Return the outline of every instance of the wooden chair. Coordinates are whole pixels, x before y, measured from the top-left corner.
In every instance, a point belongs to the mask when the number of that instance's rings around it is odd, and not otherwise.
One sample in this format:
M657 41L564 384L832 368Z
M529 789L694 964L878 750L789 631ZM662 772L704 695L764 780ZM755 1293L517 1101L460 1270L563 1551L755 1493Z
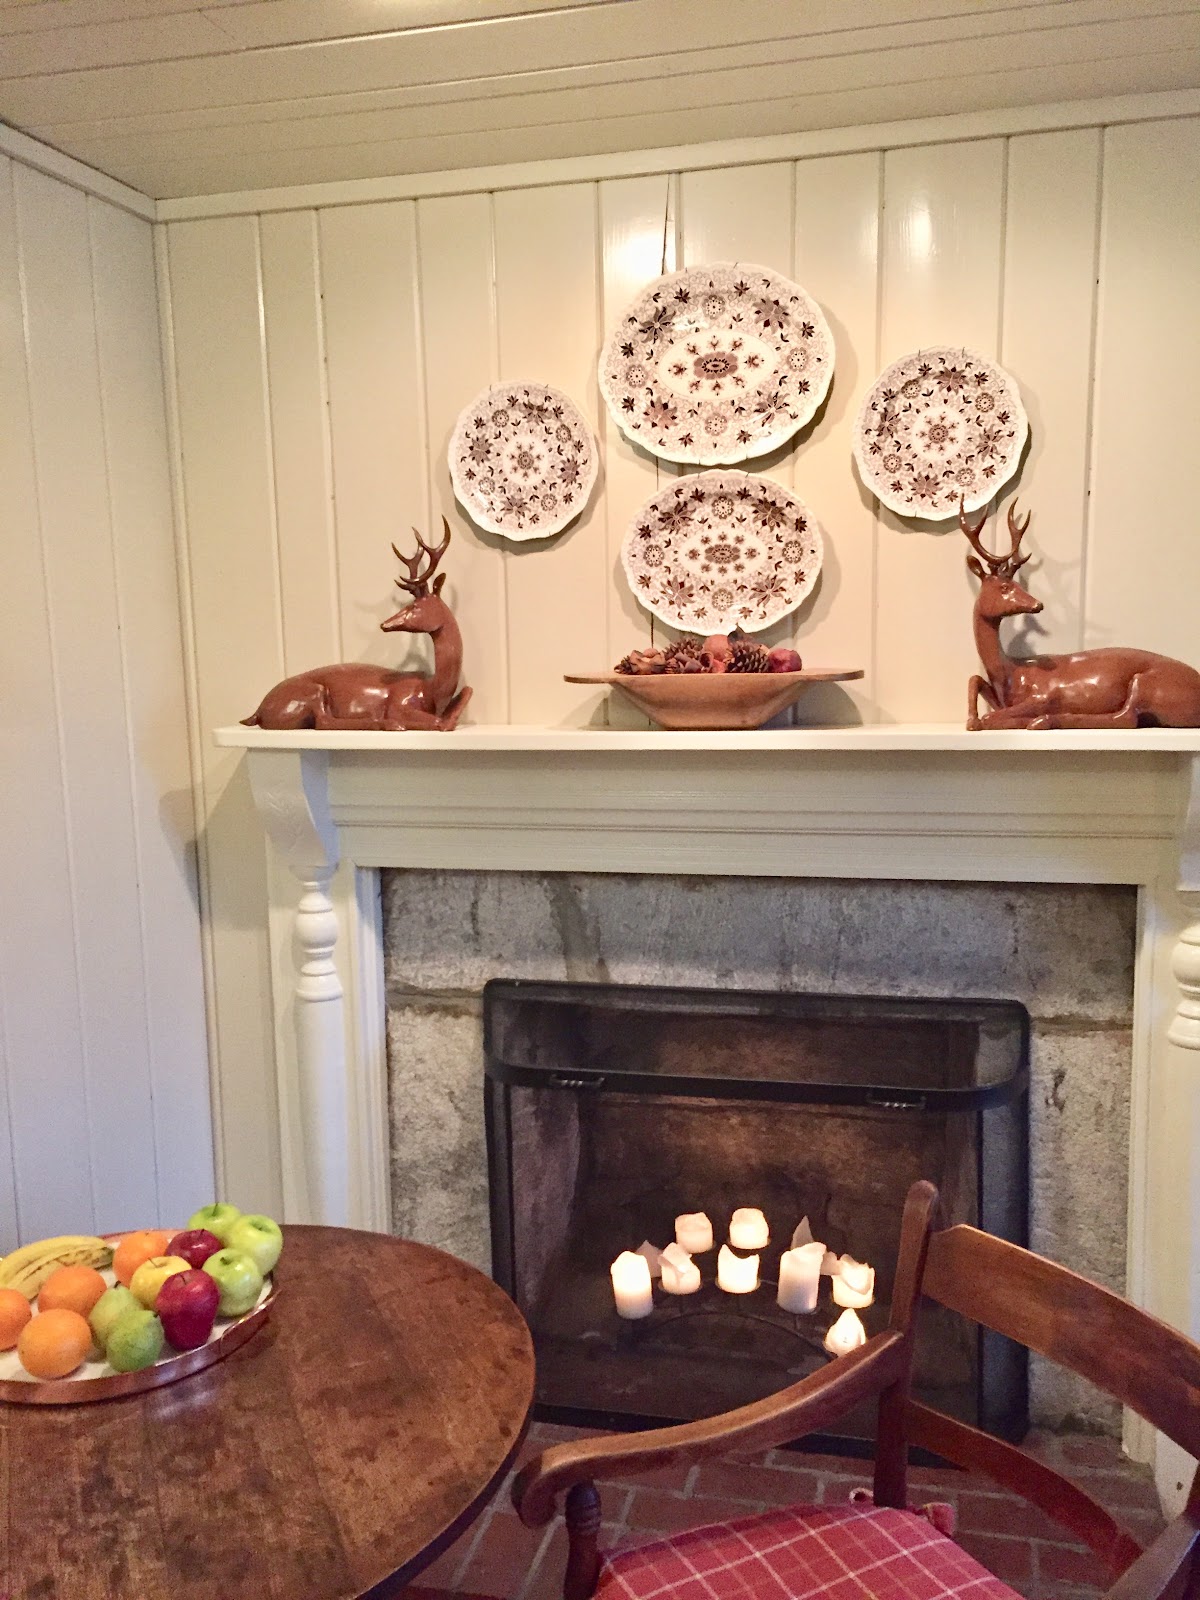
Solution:
M520 1472L513 1491L517 1512L530 1527L547 1523L564 1489L569 1545L563 1600L627 1600L651 1593L665 1600L676 1590L722 1600L726 1595L767 1600L820 1590L823 1575L843 1575L871 1563L870 1585L861 1591L877 1598L946 1595L971 1587L972 1600L1006 1600L1014 1594L917 1513L905 1509L908 1445L922 1446L1023 1496L1071 1531L1103 1560L1115 1579L1106 1600L1200 1600L1200 1472L1193 1483L1187 1507L1145 1551L1098 1504L1064 1476L1012 1446L925 1406L910 1397L916 1310L922 1294L1076 1371L1151 1422L1194 1457L1200 1456L1200 1346L1114 1294L1058 1265L966 1225L940 1227L934 1186L918 1182L907 1196L889 1328L857 1350L764 1401L686 1425L571 1442L545 1450ZM606 1558L598 1552L599 1500L594 1481L731 1452L763 1451L824 1428L872 1395L880 1407L871 1505L800 1507L684 1534Z

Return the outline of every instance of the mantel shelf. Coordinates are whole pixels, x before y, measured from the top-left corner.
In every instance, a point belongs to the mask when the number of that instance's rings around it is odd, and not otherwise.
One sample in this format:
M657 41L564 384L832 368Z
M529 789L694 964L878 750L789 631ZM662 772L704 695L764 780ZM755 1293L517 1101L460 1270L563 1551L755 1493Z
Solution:
M259 750L304 750L399 752L499 753L684 752L822 751L845 752L1019 752L1023 754L1058 752L1200 754L1200 729L1168 729L968 732L959 724L877 724L841 727L803 727L750 731L677 732L515 725L466 726L451 733L397 733L260 729L236 725L215 730L217 745Z

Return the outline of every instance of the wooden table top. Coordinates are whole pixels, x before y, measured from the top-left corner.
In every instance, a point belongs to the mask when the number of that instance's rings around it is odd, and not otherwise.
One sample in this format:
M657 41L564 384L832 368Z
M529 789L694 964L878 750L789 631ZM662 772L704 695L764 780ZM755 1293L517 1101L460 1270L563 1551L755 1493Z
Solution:
M466 1527L508 1468L523 1436L533 1395L534 1359L529 1332L512 1302L483 1274L440 1251L391 1237L336 1228L289 1226L277 1275L281 1296L266 1326L233 1355L191 1378L133 1398L64 1407L0 1406L0 1593L14 1600L233 1600L234 1595L277 1600L378 1600L396 1594Z

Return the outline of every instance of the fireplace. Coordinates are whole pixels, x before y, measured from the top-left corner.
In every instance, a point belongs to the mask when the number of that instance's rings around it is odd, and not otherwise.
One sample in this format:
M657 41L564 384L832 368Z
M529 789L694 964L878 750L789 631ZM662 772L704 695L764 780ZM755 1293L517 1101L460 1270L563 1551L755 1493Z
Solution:
M826 1362L821 1340L838 1313L826 1285L813 1315L793 1316L775 1304L779 1258L802 1216L831 1249L874 1264L875 1303L861 1314L869 1332L886 1325L904 1195L918 1176L937 1183L948 1215L1024 1245L1028 1237L1027 1162L1028 1012L1014 1003L493 980L483 989L492 1269L530 1322L538 1355L540 1412L550 1420L634 1427L710 1415L774 1392ZM715 1250L698 1257L706 1281L693 1298L659 1295L650 1318L624 1322L614 1310L608 1268L618 1251L672 1240L676 1214L704 1210L721 1245L735 1207L760 1207L771 1226L771 1243L760 1252L762 1283L751 1296L730 1296L713 1285ZM919 1337L916 1384L929 1403L1006 1437L1021 1438L1028 1424L1025 1352L930 1306ZM873 1416L851 1417L839 1444L870 1438Z

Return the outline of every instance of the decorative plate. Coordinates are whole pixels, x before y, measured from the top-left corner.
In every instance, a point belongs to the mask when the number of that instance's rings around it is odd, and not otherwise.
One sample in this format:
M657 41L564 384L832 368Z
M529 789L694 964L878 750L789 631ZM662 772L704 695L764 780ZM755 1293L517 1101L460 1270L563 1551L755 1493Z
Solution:
M1015 380L995 363L962 348L936 347L907 355L887 368L867 393L857 419L853 448L863 482L886 507L901 515L943 520L957 516L961 496L969 510L982 506L1015 474L1028 433L1028 423Z
M746 263L718 263L665 275L646 286L606 340L599 363L599 384L612 416L626 435L659 457L682 463L721 464L761 455L782 444L813 416L827 393L833 372L834 348L831 332L816 302L798 285L766 268Z
M621 553L626 578L639 601L658 618L684 630L706 634L738 628L748 632L760 631L800 604L816 582L824 552L820 527L800 498L773 481L736 471L711 471L678 479L645 503L627 530Z
M589 424L567 395L540 383L496 385L484 391L460 414L449 445L449 467L455 493L478 526L513 540L539 539L558 532L583 510L598 473L598 450Z

